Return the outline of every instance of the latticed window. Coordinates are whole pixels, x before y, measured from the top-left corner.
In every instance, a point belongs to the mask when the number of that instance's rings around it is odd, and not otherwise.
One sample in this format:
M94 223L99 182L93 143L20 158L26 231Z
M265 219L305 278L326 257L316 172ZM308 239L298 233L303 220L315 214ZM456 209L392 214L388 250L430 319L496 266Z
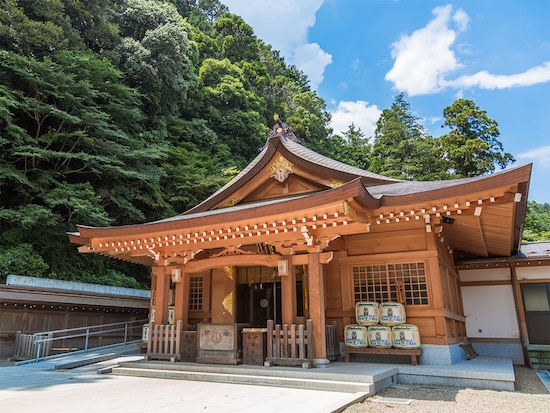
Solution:
M202 310L203 306L203 280L202 276L196 276L190 277L189 300L189 310Z
M360 265L352 267L354 286L354 298L355 302L362 301L374 301L378 302L399 301L400 295L402 295L406 305L429 305L425 266L424 262L417 262L415 263L401 263L377 265Z

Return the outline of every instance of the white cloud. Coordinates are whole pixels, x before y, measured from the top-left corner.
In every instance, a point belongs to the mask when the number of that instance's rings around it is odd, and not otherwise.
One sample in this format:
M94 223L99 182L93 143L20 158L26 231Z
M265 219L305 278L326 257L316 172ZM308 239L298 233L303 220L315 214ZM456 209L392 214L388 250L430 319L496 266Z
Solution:
M481 71L473 75L462 76L454 80L444 82L448 85L458 88L467 88L476 86L485 89L501 89L522 86L529 86L550 81L550 61L544 63L540 66L534 67L522 73L510 75L497 75L491 74L486 71Z
M304 73L308 74L308 78L310 81L310 86L316 90L318 86L323 80L324 68L332 62L332 56L329 54L323 51L317 43L313 43L311 44L307 44L297 47L294 54L294 62L298 68L300 68Z
M232 13L239 15L252 27L256 36L272 46L274 50L278 50L288 63L293 64L307 75L311 83L311 87L315 89L323 79L323 74L326 66L332 62L332 56L322 50L318 44L310 44L307 40L307 34L310 27L314 26L316 13L325 0L253 0L223 0L222 3L226 5Z
M550 146L545 146L541 147L535 148L526 152L521 153L515 156L518 160L523 159L527 161L533 161L537 163L537 165L547 168L550 167Z
M376 105L370 105L365 101L340 101L336 110L336 111L331 112L332 119L331 124L335 134L342 134L348 130L350 125L353 123L356 128L360 128L366 138L372 137L376 128L376 124L382 112Z
M550 61L529 69L522 73L507 75L497 75L482 71L469 75L464 75L454 79L449 79L453 72L463 67L456 57L454 52L451 48L454 44L458 33L467 29L469 18L464 11L458 10L452 15L452 6L448 5L444 7L438 7L433 10L435 18L424 27L415 31L410 35L403 35L400 40L392 44L392 56L394 60L394 67L386 74L385 79L394 83L395 89L406 92L410 96L436 93L448 87L458 89L460 94L462 89L476 87L484 89L499 89L523 86L529 86L550 81ZM465 45L455 45L458 51L466 51ZM453 22L457 28L452 28Z
M392 68L386 75L385 79L393 82L397 90L406 92L411 96L437 92L443 88L442 84L445 75L461 67L450 47L456 39L456 32L450 29L452 6L438 7L433 10L435 17L427 26L414 32L409 36L403 35L399 41L393 44L392 56L395 60ZM460 27L464 27L465 13L461 12L457 19L461 22Z

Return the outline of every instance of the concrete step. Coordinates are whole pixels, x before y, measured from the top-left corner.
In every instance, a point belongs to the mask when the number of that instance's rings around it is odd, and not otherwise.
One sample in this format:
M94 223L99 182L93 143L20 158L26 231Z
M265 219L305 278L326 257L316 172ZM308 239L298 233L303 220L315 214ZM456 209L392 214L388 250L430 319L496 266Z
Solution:
M323 368L305 369L293 367L272 367L241 365L231 366L194 363L174 363L163 361L151 361L134 361L124 362L110 369L105 369L100 373L129 374L150 377L175 378L190 380L213 381L234 383L289 387L297 387L307 389L332 390L350 392L363 392L369 395L397 382L398 368L384 367L371 368L367 373L361 365L341 364Z
M528 345L527 350L530 366L535 370L550 370L550 345Z
M367 383L307 378L283 377L234 373L232 374L208 372L146 368L124 367L112 367L112 374L129 376L155 378L215 382L236 384L259 385L275 387L288 387L312 390L337 391L353 393L363 393L367 396L374 395L375 383Z

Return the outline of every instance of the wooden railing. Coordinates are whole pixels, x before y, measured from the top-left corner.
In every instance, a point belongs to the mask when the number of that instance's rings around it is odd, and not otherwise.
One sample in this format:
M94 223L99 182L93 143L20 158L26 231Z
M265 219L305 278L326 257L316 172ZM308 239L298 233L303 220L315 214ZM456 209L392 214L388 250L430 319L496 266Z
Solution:
M168 325L156 325L152 322L150 323L149 330L149 335L146 355L144 360L157 359L167 359L173 362L181 360L181 344L182 322L180 319L176 324Z
M326 341L327 359L333 361L338 360L340 356L340 350L338 330L338 325L337 321L333 321L332 325L325 325L326 337Z
M305 368L313 367L314 361L313 325L312 320L307 320L305 325L302 324L298 325L293 324L275 325L273 320L268 320L267 325L268 330L267 335L267 352L266 365L270 366L275 365L291 366L300 365Z

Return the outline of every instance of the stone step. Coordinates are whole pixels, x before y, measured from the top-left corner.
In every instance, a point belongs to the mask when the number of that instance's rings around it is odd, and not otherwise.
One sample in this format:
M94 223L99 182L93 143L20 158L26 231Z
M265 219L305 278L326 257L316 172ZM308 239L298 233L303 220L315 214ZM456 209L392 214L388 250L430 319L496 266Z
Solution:
M344 381L366 383L370 384L392 378L397 375L398 369L394 368L382 369L374 375L366 374L356 374L349 372L346 374L331 367L323 368L305 369L294 367L287 367L269 368L262 366L236 365L228 366L215 364L187 363L175 363L163 361L153 361L142 362L144 361L131 361L120 363L120 367L161 370L178 371L201 372L220 373L228 375L236 374L256 376L281 377L289 377L299 379L303 378L324 380Z
M527 350L530 351L550 351L550 345L538 344L530 344L527 346Z
M527 350L529 361L530 366L535 370L550 370L550 345L528 345Z
M373 395L375 391L375 384L348 381L334 380L327 380L302 377L284 377L260 375L254 375L238 373L229 374L216 372L198 371L193 371L174 369L163 369L147 368L125 367L122 366L118 367L113 367L111 373L118 375L155 378L215 382L236 384L259 385L278 387L288 387L312 390L339 391L353 393L365 393L365 396Z

